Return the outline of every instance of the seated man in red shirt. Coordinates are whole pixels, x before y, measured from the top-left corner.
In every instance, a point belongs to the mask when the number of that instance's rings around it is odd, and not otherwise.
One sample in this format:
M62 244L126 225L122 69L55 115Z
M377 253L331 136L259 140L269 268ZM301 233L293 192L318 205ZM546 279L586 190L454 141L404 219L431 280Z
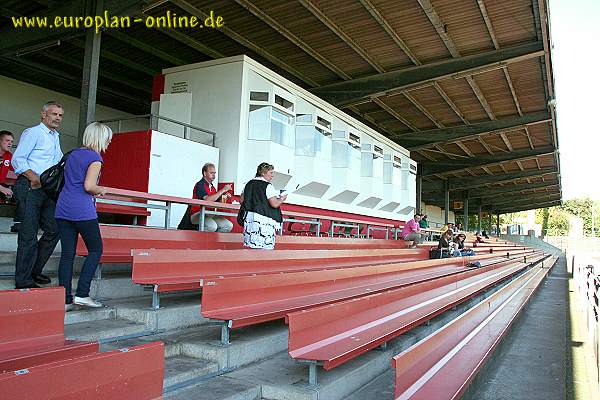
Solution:
M210 163L206 163L202 168L202 172L203 178L194 185L193 198L203 200L215 202L220 200L222 196L232 197L230 193L232 188L231 185L226 185L218 191L212 184L216 177L216 169L214 164ZM214 215L205 215L204 230L211 232L230 232L233 228L232 222L223 217ZM190 212L192 224L199 224L199 216L200 206L192 206Z
M8 172L14 170L11 164L12 156L11 150L14 138L12 132L4 130L0 132L0 192L5 198L9 198L13 196L11 188L6 185L6 180Z
M415 248L417 244L423 243L424 239L424 235L421 231L419 224L421 218L421 214L415 214L414 218L407 222L403 227L401 235L403 239L409 241L413 241L411 248Z
M12 198L13 194L11 186L13 182L10 184L7 183L7 176L9 171L15 172L11 164L12 156L11 149L13 144L14 136L12 132L4 130L0 132L0 197L2 201L7 201ZM18 202L17 205L16 214L13 220L15 222L11 228L11 232L18 232L20 221L19 216L20 210Z

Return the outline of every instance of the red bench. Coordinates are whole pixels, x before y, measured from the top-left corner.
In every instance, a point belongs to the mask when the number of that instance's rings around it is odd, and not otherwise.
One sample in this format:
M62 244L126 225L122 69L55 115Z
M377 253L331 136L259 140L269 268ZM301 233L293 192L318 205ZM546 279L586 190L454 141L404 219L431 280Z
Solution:
M121 399L152 400L161 398L163 389L164 361L164 346L160 341L148 344L101 353L96 353L30 367L14 372L7 372L0 374L0 392L3 398L13 400L50 399L71 400L94 400Z
M548 268L533 268L440 329L399 354L392 359L392 366L395 370L395 400L427 400L431 399L452 400L461 398L468 386L510 327L540 283L546 276Z
M55 288L29 289L0 291L0 380L0 392L3 398L14 400L45 399L78 400L82 398L95 400L108 399L155 399L162 395L164 367L164 345L159 342L98 354L98 343L64 340L64 287Z
M525 268L531 263L542 257L541 253L536 257L530 257L527 263L520 260L506 260L480 268L401 288L334 303L288 314L289 334L288 350L291 357L309 363L309 384L316 385L316 365L322 365L324 369L328 370L340 365L374 348L384 344L389 340L454 306L463 302L484 290L512 276Z
M104 249L101 263L132 263L131 250L148 248L163 249L203 249L207 250L222 249L242 249L242 235L235 233L218 233L174 230L168 230L157 228L136 227L107 225L100 226ZM322 249L347 249L368 248L375 249L398 248L407 248L407 243L403 241L372 239L361 239L313 237L278 236L276 240L276 250L284 250L301 249L305 250ZM84 256L88 254L83 240L78 240L77 255Z
M31 366L71 357L75 357L96 352L99 344L78 341L64 340L64 304L65 294L63 286L56 288L13 290L0 291L0 356L0 372L14 371Z
M202 295L202 313L203 317L226 322L222 331L222 344L228 344L228 331L224 328L237 328L286 317L288 313L316 306L430 280L464 271L469 261L478 260L484 264L506 260L500 256L487 254L468 258L453 258L373 265L341 269L295 272L250 276L230 277L205 280Z
M168 291L177 291L201 288L203 279L225 276L237 276L327 269L379 264L426 259L428 255L426 249L365 249L343 250L275 250L271 251L243 250L164 250L143 249L132 251L133 259L132 279L135 284L154 285L153 307L158 309L158 293Z

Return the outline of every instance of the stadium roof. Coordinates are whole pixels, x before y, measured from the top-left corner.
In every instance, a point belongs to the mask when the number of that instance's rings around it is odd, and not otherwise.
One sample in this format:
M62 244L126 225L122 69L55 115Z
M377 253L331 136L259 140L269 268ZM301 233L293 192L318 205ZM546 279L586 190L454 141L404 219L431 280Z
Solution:
M203 20L212 11L226 22L221 29L149 29L138 23L127 29L107 29L102 33L97 102L136 114L146 114L150 109L152 78L164 68L241 54L247 55L354 116L411 151L411 155L419 164L423 201L444 207L444 186L450 189L450 202L469 196L471 207L480 205L486 210L502 213L561 204L561 188L547 0L347 0L230 0L226 1L174 0L166 1L104 0L104 7L111 15L160 16L169 11L178 15L194 15ZM78 97L80 96L86 33L80 29L13 29L11 17L85 15L82 1L6 0L0 10L0 70L3 75Z

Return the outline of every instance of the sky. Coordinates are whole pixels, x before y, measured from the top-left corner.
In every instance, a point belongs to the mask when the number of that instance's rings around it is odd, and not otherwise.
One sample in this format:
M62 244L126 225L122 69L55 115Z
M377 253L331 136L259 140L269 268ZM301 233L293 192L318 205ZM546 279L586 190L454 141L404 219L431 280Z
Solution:
M559 145L563 200L586 197L600 200L600 124L596 118L600 116L600 0L549 0L552 48L552 62L554 71Z

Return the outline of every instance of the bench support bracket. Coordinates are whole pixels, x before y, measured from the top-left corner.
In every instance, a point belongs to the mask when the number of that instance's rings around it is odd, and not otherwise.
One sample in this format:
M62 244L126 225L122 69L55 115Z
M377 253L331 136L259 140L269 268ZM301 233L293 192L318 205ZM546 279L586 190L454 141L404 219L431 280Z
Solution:
M312 360L300 360L302 359L296 361L300 362L298 363L308 364L309 369L309 373L308 380L309 386L313 386L313 387L318 385L318 368L321 364L321 362L320 361Z
M229 321L224 321L221 325L221 344L224 346L229 346L230 342L230 334Z
M152 294L152 304L151 308L152 310L156 310L160 309L160 296L158 290L158 285L154 285L153 291Z

